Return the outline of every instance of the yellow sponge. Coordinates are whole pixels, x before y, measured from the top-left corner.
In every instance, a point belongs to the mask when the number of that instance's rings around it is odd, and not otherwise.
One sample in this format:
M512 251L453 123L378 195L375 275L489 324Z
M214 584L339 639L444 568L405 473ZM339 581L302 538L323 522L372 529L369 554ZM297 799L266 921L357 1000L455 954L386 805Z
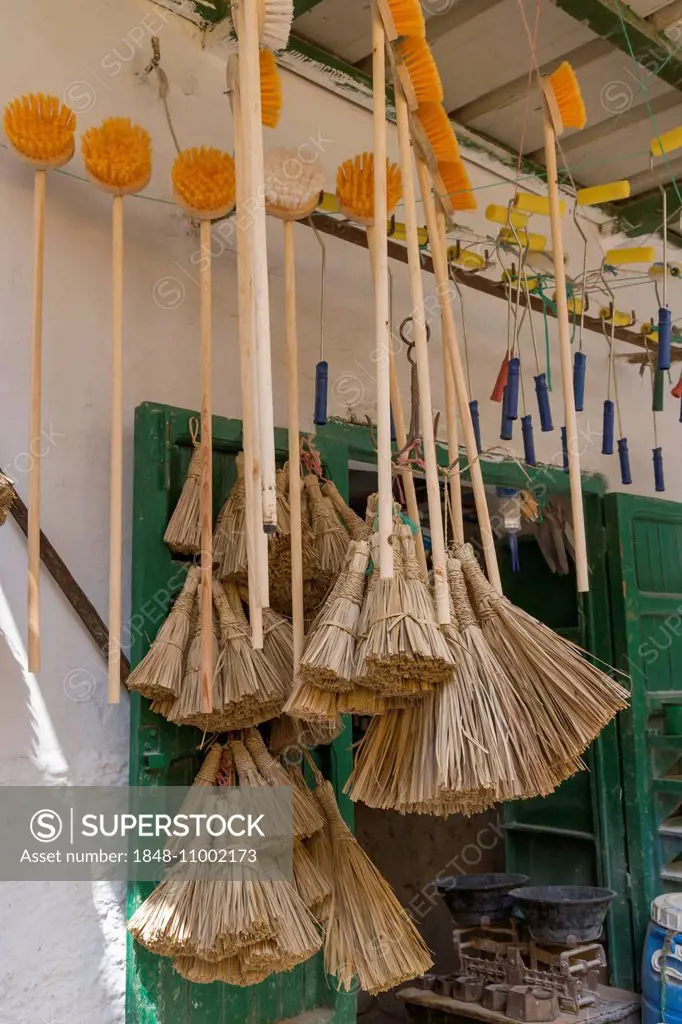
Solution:
M515 195L514 203L515 209L528 214L535 214L545 216L549 216L549 198L546 196L540 196L530 193L522 193L520 192ZM560 215L563 216L566 211L566 203L560 199Z
M622 180L601 185L581 189L576 192L576 200L579 206L590 206L624 199L630 197L630 183L626 180Z
M490 204L486 209L485 213L486 219L494 223L500 224L505 226L510 225L516 228L525 228L528 222L528 215L515 209L509 211L507 207L495 204Z
M625 264L642 263L652 263L655 259L655 249L652 247L638 247L634 248L625 248L608 250L604 257L604 263L615 266Z
M682 147L682 127L677 127L651 140L650 149L652 155L658 157Z

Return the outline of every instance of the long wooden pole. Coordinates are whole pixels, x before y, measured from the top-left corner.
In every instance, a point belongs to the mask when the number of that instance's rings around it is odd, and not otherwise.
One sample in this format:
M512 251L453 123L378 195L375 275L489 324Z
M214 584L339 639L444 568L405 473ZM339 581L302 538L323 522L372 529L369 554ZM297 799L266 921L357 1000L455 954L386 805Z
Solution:
M448 473L450 513L455 544L460 545L464 543L464 531L460 467L459 460L459 441L455 382L448 349L445 338L444 318L441 314L443 367L446 410L449 469ZM440 206L436 211L440 247L446 252L446 229L444 212ZM450 302L450 292L447 300Z
M397 76L394 83L403 194L415 350L419 383L420 416L425 465L430 529L433 555L434 593L438 622L443 625L450 622L450 598L447 574L440 485L434 432L429 363L418 235L414 178L407 101Z
M439 302L445 330L444 336L454 377L457 400L470 470L478 521L489 581L502 594L502 588L482 473L468 401L467 385L458 345L457 334L450 294L450 284L447 269L447 254L439 236L435 205L428 166L418 157L417 168L422 200L426 217L436 279Z
M122 528L123 456L123 264L124 260L123 241L123 195L115 195L113 199L112 222L112 399L110 466L110 546L109 569L109 633L108 666L108 698L110 703L120 703L121 631Z
M372 2L372 58L374 91L373 102L375 271L374 276L375 306L375 340L377 352L377 456L378 463L379 525L378 533L380 578L393 578L392 519L393 515L390 386L389 291L387 239L386 100L385 89L386 61L384 28L376 2Z
M201 712L210 713L213 707L213 611L212 588L213 555L212 486L212 334L211 311L212 279L211 250L211 221L202 219L200 233L201 250L200 279L201 328L201 370L202 392L201 417L201 478L200 501L201 535L201 586L200 609L201 657Z
M408 515L418 529L416 537L418 558L423 574L428 571L421 527L420 518L413 473L411 467L405 466L399 470L404 490ZM407 442L407 434L399 382L394 355L391 346L390 359L390 378L391 404L397 444L399 449L403 449Z
M45 216L46 171L38 168L34 174L32 332L30 370L30 392L28 512L28 667L30 672L38 672L40 667L40 459L36 453L40 453L41 419L42 350Z
M565 276L563 234L561 220L556 151L556 136L547 111L544 111L544 140L551 225L556 292L557 317L567 440L575 558L578 593L589 592L589 573L583 503L577 421L574 395L570 332Z
M250 234L246 229L244 204L246 199L243 140L239 86L234 62L230 62L230 81L235 140L236 197L238 278L238 300L241 392L242 408L242 439L244 459L245 508L249 601L249 614L252 644L255 649L263 649L263 605L259 571L260 552L256 540L262 536L267 549L267 540L261 528L260 491L260 474L256 475L254 429L255 414L253 404L258 399L253 387L253 314Z
M242 127L246 129L247 144L244 154L252 238L253 292L255 311L255 340L258 383L258 408L263 530L267 533L275 533L277 524L276 467L274 443L274 422L267 251L266 218L264 188L264 159L261 121L262 117L261 104L259 55L259 0L240 0L239 66L242 109Z
M294 222L286 219L283 223L284 239L285 312L288 394L289 495L292 592L293 644L294 679L295 679L303 650L304 636L304 610L302 548L301 491L299 419L298 350L296 308L296 274L295 269Z

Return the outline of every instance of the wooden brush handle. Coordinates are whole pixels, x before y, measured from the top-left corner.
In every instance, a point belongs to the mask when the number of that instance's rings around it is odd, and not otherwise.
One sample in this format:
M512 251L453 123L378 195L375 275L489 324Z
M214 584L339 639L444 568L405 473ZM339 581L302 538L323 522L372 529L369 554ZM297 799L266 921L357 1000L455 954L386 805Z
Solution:
M212 291L211 221L201 220L200 236L202 256L200 270L201 336L201 381L202 391L201 414L201 466L200 509L201 531L201 585L200 608L201 653L201 711L209 714L213 707L213 611L212 588L213 551L212 490L212 345L211 304Z
M399 471L404 489L408 516L419 528L416 536L418 558L424 575L428 575L428 571L413 473L409 466L404 466ZM399 381L392 344L389 345L390 400L398 448L403 448L407 442L407 435ZM373 278L375 273L375 236L373 226L368 226L367 230L368 246Z
M446 566L446 557L439 476L434 431L429 362L418 234L414 178L407 102L397 76L394 81L405 221L414 341L419 385L420 417L423 442L434 572L434 593L438 623L444 624L450 623L450 600Z
M295 680L303 649L304 635L303 569L302 558L301 486L299 438L298 344L297 339L294 221L283 221L284 243L285 314L288 392L289 488L293 637L293 663Z
M255 334L258 395L259 439L262 499L262 524L266 533L274 533L277 525L276 468L274 441L274 422L267 253L266 216L263 192L264 162L262 130L259 52L259 3L254 0L247 0L238 5L240 22L239 43L239 69L242 115L241 123L247 199L251 199L247 229L251 235L253 274L253 299L255 310Z
M252 644L255 649L263 649L263 606L261 562L265 562L265 591L267 596L267 538L262 529L260 497L260 475L256 479L254 428L255 411L252 404L258 399L253 387L253 341L252 318L253 311L250 236L244 225L245 212L244 205L246 195L241 126L241 110L239 88L236 75L231 73L230 78L235 140L236 174L239 335L245 495L245 516L248 574L249 615ZM265 542L265 559L257 542L260 538ZM231 63L231 72L236 69Z
M375 267L374 280L375 302L375 339L377 354L377 445L379 510L379 556L380 578L393 578L393 550L391 544L393 522L390 380L389 292L387 237L386 103L385 86L386 64L384 28L377 5L374 1L372 5L373 117L374 155L374 233Z
M459 446L456 393L454 377L447 344L443 343L442 348L447 427L449 470L449 502L454 541L458 546L464 543L464 531L460 467L459 462ZM440 244L447 258L445 214L441 207L436 212ZM445 337L444 317L441 315L442 331L442 339Z
M428 166L418 157L417 169L431 247L439 301L445 332L444 338L453 372L461 425L462 424L474 495L479 526L489 580L496 590L502 593L501 581L479 455L469 406L466 381L458 345L457 334L450 294L450 285L447 268L447 253L439 238L438 225Z
M36 674L40 669L40 460L32 452L40 450L41 418L42 348L44 256L46 171L36 169L34 177L33 238L33 285L30 378L29 468L28 523L27 534L28 552L28 671Z
M589 592L589 573L582 493L577 423L575 404L569 320L566 290L563 237L561 220L556 151L556 137L546 108L544 114L544 138L556 289L557 316L564 402L574 540L575 561L578 593Z
M108 697L110 703L119 703L120 699L122 538L123 446L123 200L123 196L114 196L112 212L112 277L113 285L112 308L112 400L110 474L110 546L109 569L109 635L108 662Z

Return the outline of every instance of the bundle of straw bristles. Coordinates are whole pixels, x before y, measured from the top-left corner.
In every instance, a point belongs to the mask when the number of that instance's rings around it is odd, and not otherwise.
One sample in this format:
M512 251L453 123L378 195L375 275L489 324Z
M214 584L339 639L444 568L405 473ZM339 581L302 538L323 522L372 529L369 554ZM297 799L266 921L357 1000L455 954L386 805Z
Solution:
M346 712L374 716L359 748L347 790L352 798L377 808L438 815L479 813L500 801L546 795L584 766L581 756L601 730L626 703L626 690L584 657L584 652L497 593L488 582L469 543L452 551L447 564L451 601L451 624L438 627L431 588L417 558L414 527L398 512L393 531L394 579L379 579L376 535L350 543L343 571L309 631L293 693L284 710L300 719L322 723Z
M187 800L215 785L288 786L292 791L293 821L293 880L254 877L228 881L165 879L134 912L127 927L137 942L154 953L171 959L176 972L191 982L202 983L222 982L242 986L257 984L272 974L290 970L324 948L325 969L343 991L356 984L376 995L423 973L433 964L424 943L392 891L355 840L340 816L331 784L325 781L311 762L316 781L315 790L309 790L300 767L284 767L269 752L258 730L249 729L223 746L212 745Z

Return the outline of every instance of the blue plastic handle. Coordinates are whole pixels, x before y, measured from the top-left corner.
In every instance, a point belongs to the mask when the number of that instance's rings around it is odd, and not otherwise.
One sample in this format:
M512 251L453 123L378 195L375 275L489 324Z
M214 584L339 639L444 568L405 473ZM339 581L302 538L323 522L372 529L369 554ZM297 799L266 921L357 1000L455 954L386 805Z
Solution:
M658 447L653 450L653 456L655 480L655 488L656 492L664 492L665 490L664 470L662 448Z
M314 403L314 425L319 426L326 425L328 420L327 411L328 383L328 361L319 361L316 366L315 398Z
M515 420L518 418L518 405L520 378L520 359L515 357L509 360L508 369L508 376L506 389L504 395L504 401L506 404L506 414L508 419Z
M532 420L532 415L526 415L521 418L524 452L524 459L527 465L532 466L537 466L536 458Z
M516 533L509 533L508 538L511 560L511 566L512 572L517 573L521 571L519 551L518 537Z
M469 405L478 454L482 452L479 405L477 400L470 400Z
M513 436L513 420L509 419L506 414L506 401L507 386L505 386L503 395L502 406L502 414L500 439L504 441L512 440Z
M392 406L391 409L390 418L391 440L392 443L397 443L397 439L396 435L395 426Z
M613 401L608 399L604 401L603 420L603 428L602 455L612 455L614 451L614 437L615 407Z
M549 432L553 430L553 424L546 376L543 372L534 378L542 432Z
M617 441L621 473L621 481L623 485L630 485L632 481L628 444L627 438L622 438Z
M574 356L573 384L574 388L574 397L576 412L582 412L584 408L585 387L586 381L587 357L584 352L577 351Z
M672 329L671 310L666 307L659 308L658 333L658 370L669 370L671 366L671 349Z
M567 474L569 471L569 460L567 438L567 431L566 427L562 427L561 430L562 452L563 460L563 469Z

